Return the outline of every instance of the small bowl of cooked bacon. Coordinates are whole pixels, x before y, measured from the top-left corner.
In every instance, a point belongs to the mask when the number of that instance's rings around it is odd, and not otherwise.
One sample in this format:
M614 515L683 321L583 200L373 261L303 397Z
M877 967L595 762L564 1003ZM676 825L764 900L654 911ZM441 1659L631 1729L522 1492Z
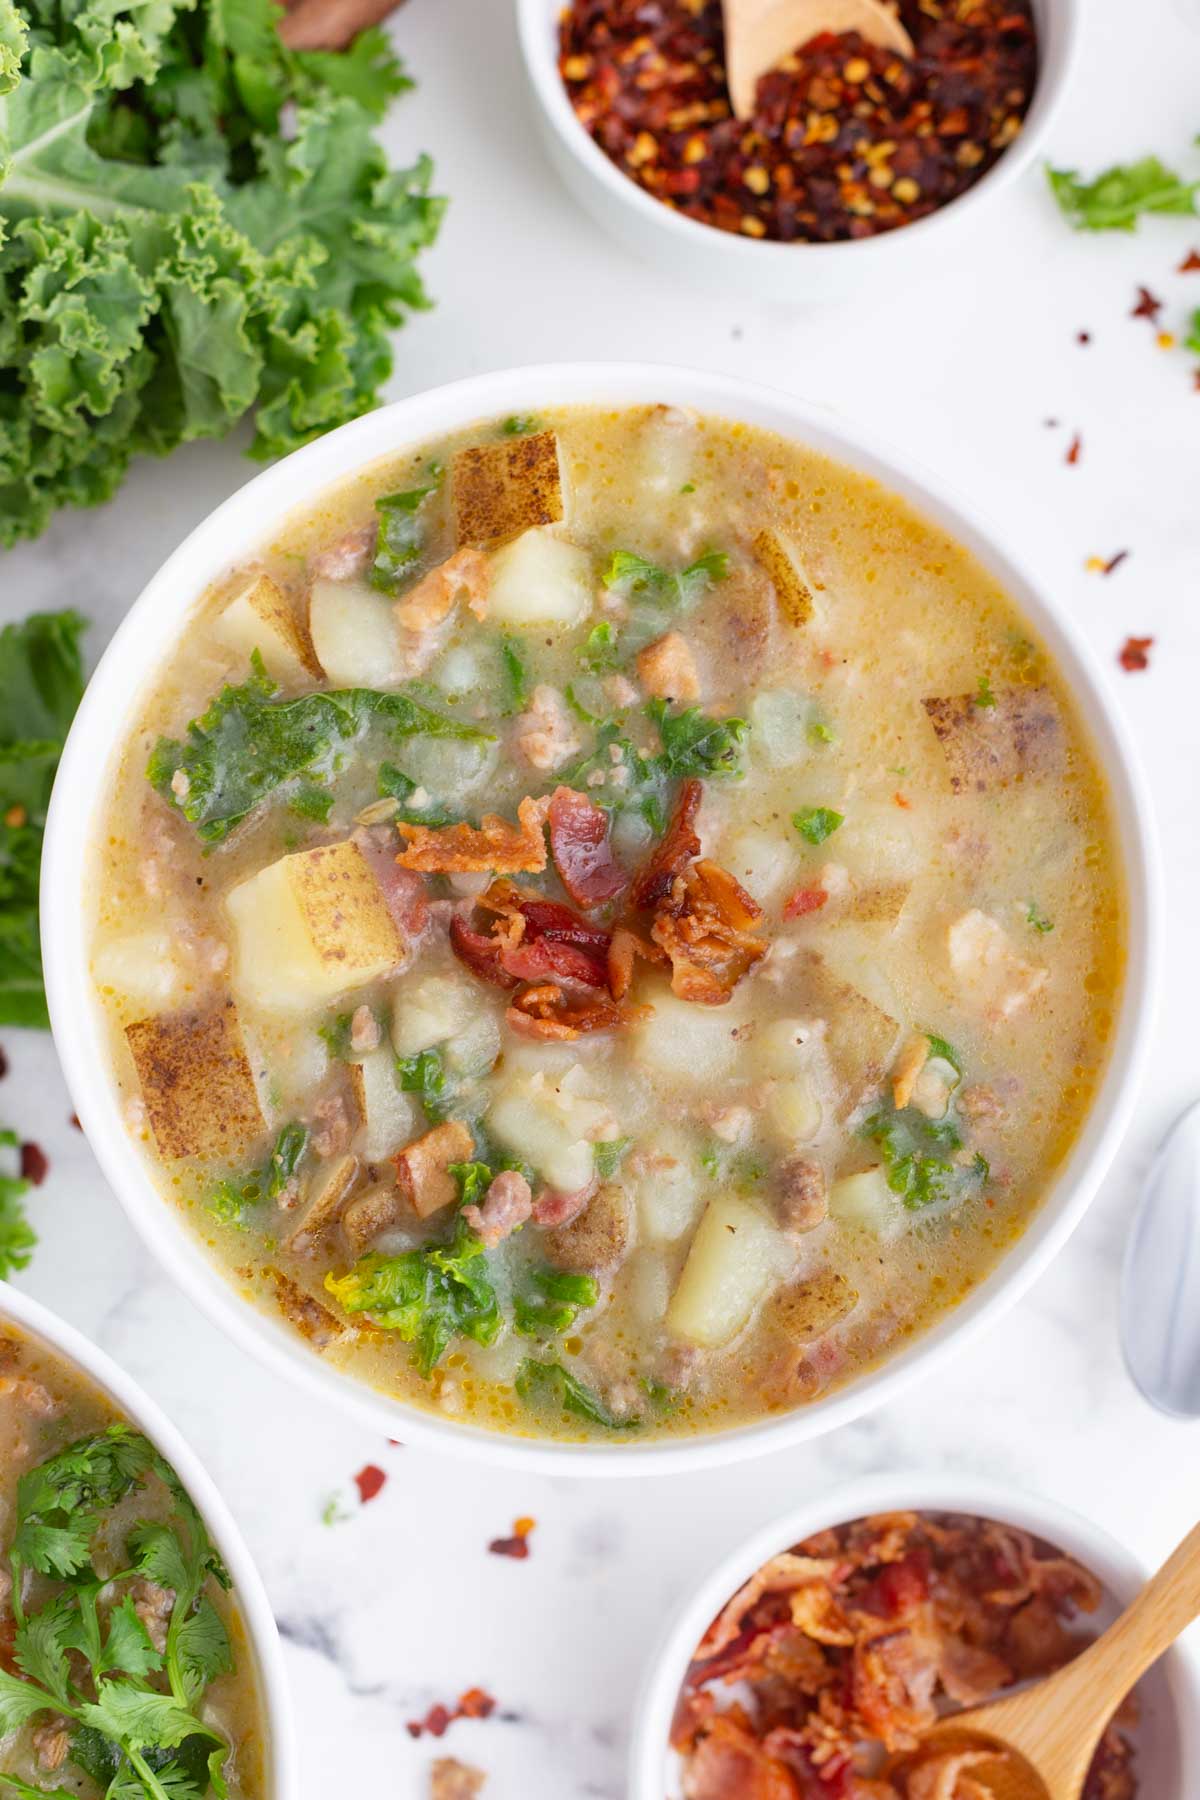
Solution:
M1097 1525L1041 1497L963 1476L898 1474L855 1482L809 1503L763 1529L711 1573L672 1621L656 1656L633 1732L629 1800L871 1800L990 1800L990 1790L971 1778L975 1750L920 1748L933 1726L1014 1686L1038 1680L1074 1657L1135 1597L1146 1577L1137 1559ZM1200 1658L1179 1643L1146 1675L1103 1734L1081 1800L1191 1800L1200 1790Z

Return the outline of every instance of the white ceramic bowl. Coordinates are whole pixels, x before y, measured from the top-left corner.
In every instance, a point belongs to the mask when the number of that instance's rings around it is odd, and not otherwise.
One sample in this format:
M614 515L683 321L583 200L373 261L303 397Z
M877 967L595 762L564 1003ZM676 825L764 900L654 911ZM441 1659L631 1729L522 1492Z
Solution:
M821 1530L879 1512L916 1510L966 1513L1021 1528L1067 1553L1095 1574L1105 1590L1105 1603L1093 1620L1103 1629L1137 1595L1149 1572L1126 1548L1093 1522L1045 1498L964 1475L897 1472L848 1483L764 1527L708 1574L669 1623L648 1665L631 1740L627 1800L679 1800L679 1758L668 1746L671 1723L679 1690L694 1650L712 1619L751 1574L772 1556ZM1187 1639L1162 1658L1139 1686L1144 1711L1136 1734L1140 1791L1146 1800L1193 1800L1200 1791L1200 1655Z
M665 1472L738 1459L816 1436L880 1404L1016 1299L1051 1260L1081 1218L1126 1127L1147 1040L1158 948L1156 862L1149 833L1149 808L1120 715L1086 647L1001 543L1009 534L988 532L973 510L864 432L798 400L724 377L659 366L572 364L486 374L387 406L318 440L249 482L202 523L161 568L131 609L92 677L63 753L46 832L41 889L42 935L48 1001L57 1045L78 1116L102 1168L137 1229L190 1296L246 1349L391 1437L530 1468L595 1475ZM362 466L480 420L571 404L633 405L659 402L689 407L780 432L876 477L974 552L1026 612L1076 692L1110 783L1128 881L1129 963L1108 1070L1079 1139L1046 1200L1023 1237L986 1281L937 1325L875 1371L809 1406L730 1431L676 1442L567 1446L499 1435L415 1408L354 1382L312 1353L286 1328L240 1299L177 1211L163 1199L121 1117L107 1053L103 1014L89 974L89 851L111 789L111 770L127 728L205 587L232 564L253 554L283 518Z
M989 202L1022 173L1041 150L1071 72L1082 14L1081 0L1032 0L1040 49L1036 90L1021 132L988 173L964 194L922 220L875 237L826 245L755 240L704 225L664 205L622 173L597 145L576 116L558 70L557 28L563 0L515 0L519 37L538 122L550 159L571 193L600 223L626 246L681 282L741 298L806 301L838 296L872 282L883 286L929 268L930 259L969 250L969 230L986 223Z
M215 1485L183 1437L148 1395L104 1353L69 1325L7 1283L0 1280L0 1333L9 1324L44 1344L92 1382L138 1430L152 1442L172 1466L203 1517L229 1572L256 1668L267 1743L265 1800L298 1800L300 1785L290 1694L277 1627L261 1578L232 1516Z

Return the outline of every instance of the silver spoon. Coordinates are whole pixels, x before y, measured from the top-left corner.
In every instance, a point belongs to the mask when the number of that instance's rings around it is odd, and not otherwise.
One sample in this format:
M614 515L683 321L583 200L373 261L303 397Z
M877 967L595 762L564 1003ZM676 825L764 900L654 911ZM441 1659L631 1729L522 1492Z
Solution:
M1123 1348L1129 1371L1144 1396L1163 1412L1179 1418L1200 1417L1200 1102L1196 1102L1176 1121L1155 1156L1143 1200L1128 1243L1123 1274L1121 1320Z

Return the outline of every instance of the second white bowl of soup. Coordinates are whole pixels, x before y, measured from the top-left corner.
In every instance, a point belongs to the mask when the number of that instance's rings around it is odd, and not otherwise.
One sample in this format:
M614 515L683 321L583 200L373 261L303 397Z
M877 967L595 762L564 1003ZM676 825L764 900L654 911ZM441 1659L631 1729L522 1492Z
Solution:
M232 497L171 559L133 609L91 682L65 754L48 825L43 907L51 1015L82 1123L129 1213L192 1293L246 1344L397 1435L460 1450L606 1473L737 1457L827 1429L874 1403L1028 1283L1079 1220L1126 1121L1151 996L1153 900L1144 808L1119 722L1084 653L1029 580L954 503L802 404L714 377L664 369L570 367L488 376L384 409L297 454Z

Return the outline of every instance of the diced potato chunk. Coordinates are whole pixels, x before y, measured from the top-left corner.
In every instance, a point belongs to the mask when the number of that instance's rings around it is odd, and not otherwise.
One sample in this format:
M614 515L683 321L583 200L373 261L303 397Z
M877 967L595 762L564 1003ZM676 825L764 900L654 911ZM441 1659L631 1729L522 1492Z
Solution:
M505 541L533 527L554 524L564 517L563 488L557 438L553 432L545 431L466 448L454 456L451 475L458 544L485 548Z
M496 554L493 560L488 616L504 626L566 629L582 621L592 604L592 562L586 551L547 530L531 529Z
M803 695L791 689L768 689L758 694L750 706L751 731L751 755L771 768L793 768L807 761L813 752L809 732L813 710L811 702Z
M1006 932L995 919L978 909L972 909L954 921L946 933L950 965L962 996L992 1017L1007 1018L1022 1008L1048 981L1048 969L1027 962L1016 953Z
M447 1041L465 1028L479 1012L478 984L470 979L451 974L430 976L410 988L407 984L397 992L392 1015L392 1042L398 1056L409 1057Z
M782 1141L789 1144L804 1144L812 1142L820 1131L823 1119L823 1107L816 1083L811 1075L804 1074L792 1079L774 1081L770 1086L766 1102L766 1111L769 1122Z
M262 1134L266 1127L234 1005L230 1002L206 1014L181 1013L144 1019L126 1026L126 1037L136 1068L147 1113L160 1154L169 1161L192 1156L227 1160L237 1155Z
M653 996L654 1013L637 1024L629 1035L633 1056L654 1070L706 1086L731 1072L742 1050L736 1033L745 1020L733 1015L731 1006L710 1011L655 989Z
M866 1088L876 1082L890 1064L901 1030L899 1022L874 1004L866 995L834 974L816 952L808 952L795 960L804 998L828 1022L825 1041L834 1075L844 1084L843 1112L854 1106Z
M753 545L755 558L766 572L775 590L781 613L792 625L799 626L807 623L814 613L814 589L817 585L808 575L802 564L796 547L789 538L768 528L758 532Z
M818 1029L811 1018L778 1018L760 1027L751 1040L751 1056L756 1069L765 1075L776 1078L794 1078L812 1065Z
M340 844L321 846L280 859L232 889L226 901L236 931L235 989L245 1000L266 1010L302 1011L385 974L403 959L407 945L358 846L348 839Z
M904 1210L901 1202L888 1186L886 1176L880 1165L843 1178L833 1184L829 1194L829 1215L845 1223L857 1225L883 1239L897 1236L904 1228Z
M421 1114L416 1097L399 1089L395 1073L395 1056L386 1044L348 1068L361 1124L355 1146L369 1163L382 1162L409 1141L420 1130Z
M308 632L294 613L283 592L269 576L259 574L224 607L215 624L215 634L242 657L248 659L257 649L269 674L279 681L293 682L322 676L322 667L316 657Z
M832 1269L820 1269L783 1287L774 1296L771 1305L772 1316L788 1338L797 1343L811 1342L825 1334L850 1313L858 1302L858 1292L844 1275Z
M787 1266L786 1246L777 1228L753 1202L734 1194L712 1199L697 1230L667 1312L667 1325L678 1335L701 1347L716 1348L728 1342L746 1324L755 1308Z
M635 1193L640 1233L648 1242L659 1244L674 1242L693 1227L704 1203L704 1189L694 1149L677 1136L664 1136L657 1141L654 1153L646 1158L636 1177Z
M324 578L313 581L309 596L309 627L314 651L329 681L337 686L363 686L384 689L400 680L403 674L400 636L391 600L362 582L335 582Z
M150 1009L163 1009L180 996L186 976L169 935L164 932L145 930L110 939L99 948L93 964L94 978L100 987L111 988L138 1005Z
M781 834L752 829L740 832L722 846L720 861L761 904L770 905L781 896L785 888L794 883L798 868L798 858Z
M487 1129L503 1146L526 1161L555 1190L572 1193L587 1185L595 1172L594 1141L588 1131L599 1131L610 1122L607 1110L600 1103L565 1094L562 1087L535 1075L531 1080L518 1081L497 1090L487 1115Z

